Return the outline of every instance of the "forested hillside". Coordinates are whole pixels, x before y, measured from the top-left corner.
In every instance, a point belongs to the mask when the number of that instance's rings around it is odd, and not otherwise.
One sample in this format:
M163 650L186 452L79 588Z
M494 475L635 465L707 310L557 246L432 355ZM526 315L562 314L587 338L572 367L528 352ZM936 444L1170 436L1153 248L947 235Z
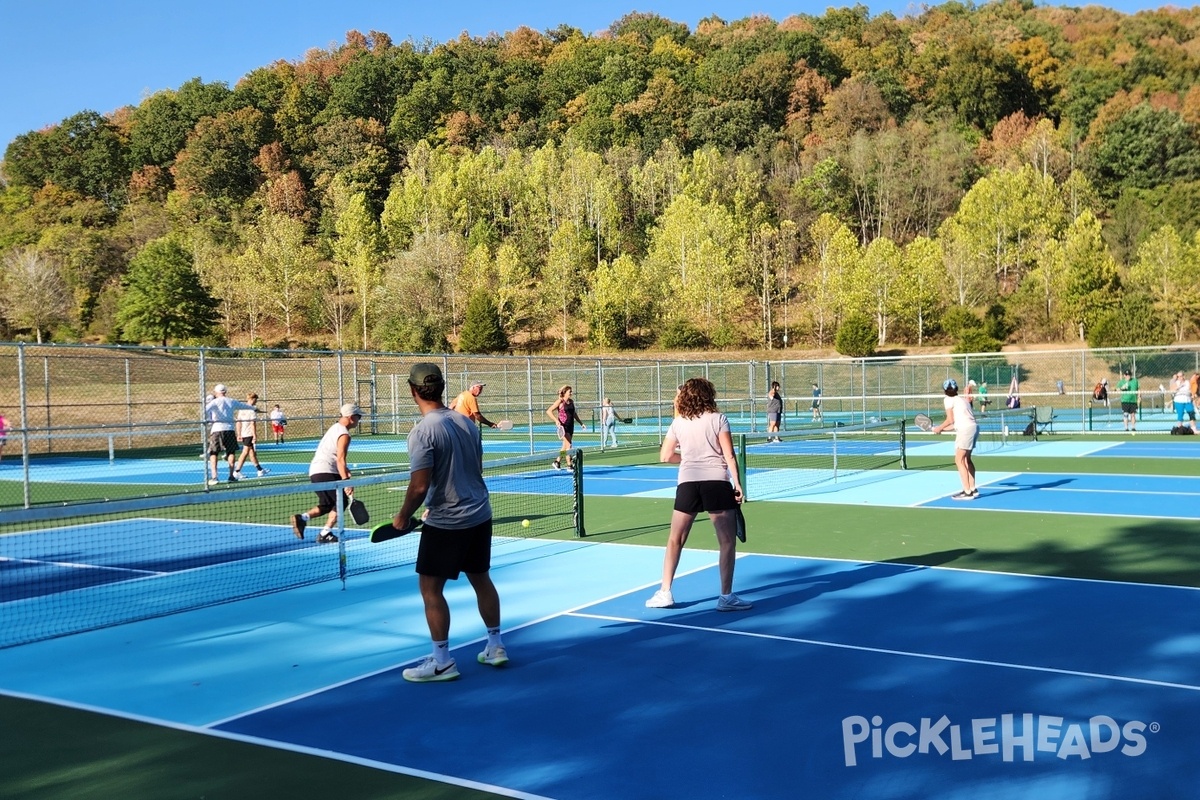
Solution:
M197 79L106 115L89 109L9 143L0 170L0 334L6 338L419 350L571 350L652 347L836 347L846 354L938 341L977 352L1007 341L1154 344L1193 338L1200 320L1200 10L1167 8L1130 16L1099 7L1053 8L1014 0L976 6L949 1L914 17L870 16L865 6L787 18L705 19L695 28L652 15L630 14L594 36L568 27L419 43L351 31L341 46L255 69L232 87Z

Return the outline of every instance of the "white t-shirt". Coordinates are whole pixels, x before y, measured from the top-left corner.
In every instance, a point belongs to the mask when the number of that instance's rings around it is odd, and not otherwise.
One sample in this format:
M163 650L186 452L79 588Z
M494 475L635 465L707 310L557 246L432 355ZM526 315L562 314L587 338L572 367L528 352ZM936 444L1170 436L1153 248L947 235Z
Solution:
M953 397L949 396L944 396L944 406L947 411L953 410L954 429L961 432L964 428L977 426L972 405L965 395L957 395Z
M706 412L697 418L676 417L669 426L668 435L678 442L681 459L679 468L678 483L712 480L731 480L719 439L720 432L730 432L729 419L721 412Z
M240 410L236 412L236 434L239 439L251 438L252 439L256 437L256 412L249 410Z
M235 412L239 410L248 410L255 411L256 407L221 395L207 402L205 409L205 420L211 424L210 432L234 431L234 421Z
M319 442L308 472L310 476L320 474L340 474L337 465L337 444L342 435L350 437L349 429L339 421L334 423L326 432Z
M1180 384L1175 390L1173 402L1177 404L1184 405L1193 402L1193 398L1189 381L1185 379Z

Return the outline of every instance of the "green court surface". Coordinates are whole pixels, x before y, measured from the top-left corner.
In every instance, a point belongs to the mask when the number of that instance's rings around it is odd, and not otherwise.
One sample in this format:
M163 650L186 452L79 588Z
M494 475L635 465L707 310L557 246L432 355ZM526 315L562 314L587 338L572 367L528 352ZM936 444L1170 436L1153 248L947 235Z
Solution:
M1019 514L996 510L759 501L745 506L750 539L739 552L802 556L1191 587L1200 587L1200 543L1193 521L1155 519L1147 507L1145 516L1112 517L1089 513ZM0 726L7 746L0 758L0 798L130 797L286 798L331 797L359 800L382 798L482 798L496 795L323 757L318 753L286 752L179 726L174 728L0 694ZM1182 476L1200 476L1200 442L1195 443L1195 458L1120 457L1102 458L1038 456L1036 446L991 451L976 458L980 471L1005 473L1077 473ZM671 499L588 495L585 503L588 540L661 547L666 541ZM655 463L656 448L588 454L585 466ZM909 455L909 471L953 472L951 457ZM687 548L716 550L711 528L702 515ZM1097 442L1098 438L1055 435L1053 442ZM483 709L448 709L447 714L500 713ZM587 742L563 742L564 748L587 747ZM436 735L437 720L430 720L431 735ZM1127 441L1115 435L1105 441Z

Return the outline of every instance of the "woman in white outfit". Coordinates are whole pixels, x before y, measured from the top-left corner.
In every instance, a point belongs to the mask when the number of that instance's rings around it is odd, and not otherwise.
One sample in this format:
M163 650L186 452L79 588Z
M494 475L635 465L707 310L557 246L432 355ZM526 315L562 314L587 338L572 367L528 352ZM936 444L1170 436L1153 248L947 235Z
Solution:
M975 482L976 469L971 455L978 439L978 427L973 411L969 396L959 396L957 381L951 377L943 383L946 420L932 430L937 434L952 427L955 432L955 462L964 490L951 496L955 500L972 500L978 497L978 492Z

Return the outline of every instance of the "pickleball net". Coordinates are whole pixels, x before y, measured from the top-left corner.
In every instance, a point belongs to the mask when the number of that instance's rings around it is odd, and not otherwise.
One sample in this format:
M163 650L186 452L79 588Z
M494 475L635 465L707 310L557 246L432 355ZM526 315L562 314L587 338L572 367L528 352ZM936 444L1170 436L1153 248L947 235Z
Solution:
M764 500L789 496L804 489L824 484L834 484L870 471L902 469L906 467L907 434L904 419L864 424L809 428L778 433L740 434L736 436L740 468L746 472L742 480L747 499Z
M238 484L209 491L61 507L40 507L0 511L0 647L6 647L238 600L414 563L420 535L416 534L373 546L368 540L371 526L389 520L402 504L408 472L358 475L348 482L371 513L371 522L358 527L346 513L340 513L336 544L316 542L326 517L313 518L300 540L293 534L292 517L317 505L312 483L265 486ZM491 495L495 548L533 536L583 535L581 457L575 470L555 470L543 455L484 462L484 474Z

